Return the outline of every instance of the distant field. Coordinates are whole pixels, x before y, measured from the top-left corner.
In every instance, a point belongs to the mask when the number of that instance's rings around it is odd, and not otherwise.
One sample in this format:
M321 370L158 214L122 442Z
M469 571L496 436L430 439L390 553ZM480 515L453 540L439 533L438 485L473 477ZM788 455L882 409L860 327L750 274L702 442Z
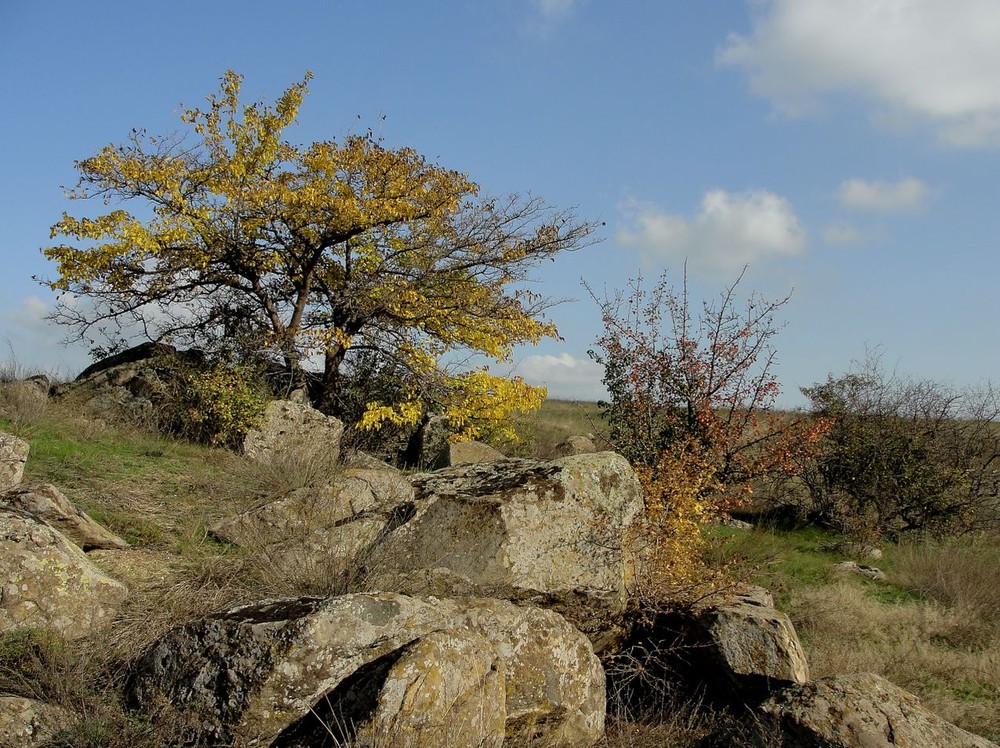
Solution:
M603 446L599 435L605 428L597 403L552 399L547 399L540 410L536 413L522 416L518 419L518 428L524 441L522 449L530 455L544 457L558 444L573 435L591 435L599 446Z

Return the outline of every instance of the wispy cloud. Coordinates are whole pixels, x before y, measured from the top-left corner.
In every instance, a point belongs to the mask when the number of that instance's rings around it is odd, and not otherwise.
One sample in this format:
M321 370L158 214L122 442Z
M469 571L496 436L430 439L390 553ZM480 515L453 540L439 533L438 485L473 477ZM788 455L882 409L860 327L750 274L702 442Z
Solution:
M861 179L850 179L843 182L838 191L838 199L843 207L854 210L883 213L913 212L922 208L931 194L930 188L921 180L913 178L905 178L894 182L876 181L868 181Z
M687 262L690 269L701 274L729 276L745 265L762 259L802 254L808 245L807 235L789 202L779 195L763 190L734 193L723 190L711 190L703 196L699 212L691 218L668 213L655 205L633 201L622 206L624 224L617 234L617 238L623 245L637 247L648 260L663 262Z
M996 84L996 72L1000 67L1000 5L994 0L952 0L946 3L923 0L898 0L879 2L868 0L764 0L754 4L761 8L750 35L732 34L718 54L720 62L747 70L752 91L769 98L778 110L795 116L815 111L828 93L858 93L874 103L873 118L898 121L907 118L931 123L945 142L970 147L1000 144L1000 88Z
M834 245L847 245L859 243L864 238L860 230L854 225L847 223L835 223L824 228L821 233L822 240L827 244Z
M604 368L591 359L576 357L566 352L556 355L529 355L522 359L508 372L523 377L529 384L546 386L549 390L549 397L593 401L608 397L602 381Z
M537 0L538 9L545 18L552 20L556 20L569 14L573 8L575 0Z

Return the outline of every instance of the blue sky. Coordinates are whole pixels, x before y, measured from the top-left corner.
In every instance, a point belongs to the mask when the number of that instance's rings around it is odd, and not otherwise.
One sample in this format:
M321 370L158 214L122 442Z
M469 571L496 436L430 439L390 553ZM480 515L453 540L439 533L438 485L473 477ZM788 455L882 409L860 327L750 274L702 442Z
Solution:
M431 160L468 173L489 193L530 192L557 206L576 206L581 217L606 222L600 243L538 269L538 290L552 297L578 299L552 309L563 339L518 352L514 370L558 396L594 399L600 395L600 371L585 355L600 330L599 314L580 284L615 289L640 272L653 278L666 268L678 280L686 257L693 297L713 297L748 264L744 288L776 297L795 289L783 316L788 325L776 340L783 405L799 404L798 388L847 369L871 345L880 346L886 363L904 373L965 385L996 377L1000 367L996 317L1000 220L996 183L1000 161L1000 4L989 0L718 0L699 2L575 0L452 0L397 2L175 0L170 4L5 0L0 5L0 164L0 258L0 359L12 351L21 366L73 374L89 362L85 349L60 346L64 331L43 322L52 294L31 279L53 271L39 252L63 210L77 210L62 194L75 180L73 162L143 126L152 135L179 129L179 105L200 105L229 67L245 75L244 96L272 100L310 69L315 76L290 139L309 143L375 127L390 145L413 146Z

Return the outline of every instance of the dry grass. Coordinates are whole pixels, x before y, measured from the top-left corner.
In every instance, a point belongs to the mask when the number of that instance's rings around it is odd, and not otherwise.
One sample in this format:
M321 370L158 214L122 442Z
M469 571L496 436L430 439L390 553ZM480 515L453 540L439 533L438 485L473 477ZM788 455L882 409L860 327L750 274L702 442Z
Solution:
M948 608L933 602L886 604L872 598L859 583L846 580L827 586L803 590L793 598L788 610L803 640L813 677L842 673L869 671L880 674L900 686L917 694L928 708L961 727L996 740L1000 734L1000 629L995 621L984 620L961 610Z

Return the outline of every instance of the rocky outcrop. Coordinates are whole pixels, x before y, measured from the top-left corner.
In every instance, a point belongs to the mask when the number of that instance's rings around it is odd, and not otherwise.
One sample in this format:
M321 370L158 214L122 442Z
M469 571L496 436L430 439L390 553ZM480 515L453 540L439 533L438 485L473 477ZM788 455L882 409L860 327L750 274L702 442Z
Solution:
M127 689L130 703L138 709L168 702L185 722L190 743L207 744L252 741L275 748L319 744L322 740L400 746L463 746L500 745L505 735L536 735L542 745L573 746L594 744L602 732L604 716L604 674L586 639L558 616L548 611L524 609L499 601L422 599L381 593L270 601L231 610L168 633L136 662Z
M390 468L379 470L354 469L342 471L330 485L296 490L283 498L217 523L211 530L216 537L251 550L264 550L275 567L292 573L321 564L333 574L344 574L357 565L376 541L411 517L415 511L413 487L401 472Z
M448 596L464 594L526 602L558 611L590 637L599 652L613 646L626 628L625 618L634 563L623 543L627 528L642 509L641 490L636 476L625 459L613 453L599 453L551 461L506 460L447 469L414 477L415 501L424 506L412 519L384 538L370 556L368 588Z
M916 697L875 674L861 673L826 677L810 683L790 687L778 693L763 705L763 711L779 720L786 748L888 748L908 746L914 748L998 748L995 743L967 732L941 719L924 708Z
M11 434L0 431L0 492L14 487L20 484L23 478L24 469L29 452L29 444L21 439Z
M339 419L324 414L308 405L288 400L274 400L266 406L262 425L248 432L243 443L244 454L251 459L266 461L283 453L294 453L298 459L311 459L322 460L332 467L339 459L343 425Z
M0 495L0 507L22 510L42 520L57 530L85 551L96 549L121 549L127 547L127 543L95 521L88 515L71 504L67 498L51 484L41 484L34 486L21 486Z
M0 748L34 748L47 744L58 731L73 723L72 715L64 709L37 700L12 696L0 696Z
M89 561L83 551L51 527L27 513L9 509L0 509L0 581L0 632L31 626L49 627L68 638L75 638L90 634L109 624L127 593L125 586L105 575Z

